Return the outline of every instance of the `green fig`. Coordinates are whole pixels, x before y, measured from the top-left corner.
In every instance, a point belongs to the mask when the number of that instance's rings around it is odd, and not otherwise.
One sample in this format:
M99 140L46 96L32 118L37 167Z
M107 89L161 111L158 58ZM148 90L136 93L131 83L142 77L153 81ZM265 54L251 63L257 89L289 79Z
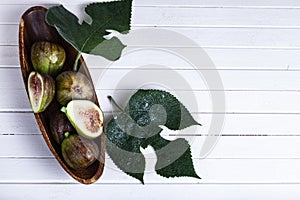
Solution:
M67 132L75 132L75 130L64 113L60 112L57 112L50 120L50 127L52 135L57 144L61 144L64 139L64 133Z
M34 43L31 48L31 59L34 69L40 73L42 73L50 75L54 77L61 71L65 61L66 57L66 53L63 47L57 44L52 43L45 41L40 41Z
M63 140L61 147L63 157L65 161L71 168L76 169L83 169L89 166L98 158L99 154L99 149L97 145L94 141L81 137L75 134L68 136Z
M93 87L91 83L84 74L83 74L79 72L69 71L65 71L57 76L56 79L56 84L57 92L56 96L57 100L61 105L65 105L70 101L76 99L85 99L90 100L93 98L94 92Z
M29 74L27 86L28 88L29 99L34 113L38 113L42 112L49 106L53 99L55 95L55 83L52 77L44 74L44 75L38 73L33 71Z
M73 126L79 134L87 138L95 138L101 135L103 131L103 125L104 115L101 109L94 103L88 100L73 100L68 103L67 107L63 107L62 110L66 115Z

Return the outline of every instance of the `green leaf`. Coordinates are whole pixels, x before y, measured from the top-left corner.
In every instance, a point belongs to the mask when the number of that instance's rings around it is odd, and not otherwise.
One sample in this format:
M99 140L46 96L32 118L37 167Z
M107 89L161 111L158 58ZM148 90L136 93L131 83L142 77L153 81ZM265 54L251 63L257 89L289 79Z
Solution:
M126 120L126 114L121 114L117 117L120 119L117 124L115 119L110 120L106 127L106 131L108 131L106 135L106 150L109 155L113 161L122 171L135 178L139 180L143 183L143 178L145 167L145 159L140 150L142 139L134 137L125 132L131 131L129 129L131 125L135 125Z
M193 125L201 125L195 121L191 115L182 103L178 101L176 97L169 93L165 91L157 90L139 90L130 98L127 109L130 115L133 119L138 125L143 126L147 125L151 122L154 122L158 125L163 125L172 130L180 130Z
M169 141L161 137L162 128L159 126L163 125L173 130L179 130L192 125L200 125L192 117L188 111L174 96L167 92L158 90L139 90L131 97L125 110L107 123L106 131L107 152L113 161L122 171L139 180L143 183L143 179L145 167L145 159L139 148L145 148L149 145L153 147L157 156L157 161L155 169L158 174L165 177L187 176L199 178L194 169L191 154L189 143L184 139L177 139L173 141Z
M172 177L176 177L187 176L196 178L200 178L196 173L193 167L193 163L191 157L191 153L190 146L186 140L181 138L173 141L168 141L161 137L157 137L157 138L151 141L150 144L155 150L157 157L157 162L155 167L156 173L167 178Z
M120 56L123 49L125 47L118 38L114 37L107 40L103 37L109 34L108 30L114 30L123 34L128 32L130 29L130 20L131 16L132 0L124 0L120 1L97 3L93 3L86 6L85 11L92 19L91 25L84 21L80 25L77 17L62 6L62 5L49 8L46 15L46 19L47 23L55 27L62 37L80 52L82 52L102 56L110 60L117 60Z

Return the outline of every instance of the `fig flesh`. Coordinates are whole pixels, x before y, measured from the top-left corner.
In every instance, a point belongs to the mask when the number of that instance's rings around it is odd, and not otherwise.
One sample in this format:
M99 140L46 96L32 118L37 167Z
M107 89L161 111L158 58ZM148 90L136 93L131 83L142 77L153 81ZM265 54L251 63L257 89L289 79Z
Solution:
M104 116L102 110L95 104L91 101L87 100L73 100L68 103L67 107L63 107L62 110L66 115L73 126L79 134L87 138L95 138L101 135L103 131L103 124Z
M57 76L56 81L57 92L56 97L58 101L61 105L66 105L69 101L79 99L85 99L90 100L93 98L94 92L93 87L91 83L84 74L83 74L79 72L69 71L65 71Z
M50 75L54 77L61 71L65 61L66 57L66 53L63 47L57 44L52 43L45 41L40 41L34 43L31 48L31 59L34 69L40 73L44 73Z
M28 90L29 98L33 112L38 113L42 112L49 106L53 99L55 95L55 83L52 77L44 74L43 75L33 71L29 74L27 86Z
M74 134L67 137L63 140L61 148L62 148L62 154L65 161L68 165L74 169L81 169L85 168L89 166L98 158L99 154L99 149L97 145L94 141L79 136L75 134Z
M67 132L75 132L75 130L64 113L60 112L59 112L54 115L54 116L50 121L50 127L52 135L57 144L61 144L64 139L64 133Z

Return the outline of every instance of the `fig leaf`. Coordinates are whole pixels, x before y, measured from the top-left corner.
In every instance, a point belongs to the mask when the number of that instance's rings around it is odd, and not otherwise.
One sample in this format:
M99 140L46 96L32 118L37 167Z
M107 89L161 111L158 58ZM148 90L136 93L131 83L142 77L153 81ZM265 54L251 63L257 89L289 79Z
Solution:
M194 125L201 125L195 121L189 112L179 100L171 94L165 91L157 90L138 90L129 100L128 104L124 111L109 121L106 127L106 138L107 152L113 161L122 171L144 183L143 179L145 168L145 158L140 149L149 146L154 148L157 159L155 170L158 174L164 177L175 177L186 176L200 178L196 173L193 164L190 146L186 140L182 138L171 141L164 139L161 135L162 130L161 125L173 130L179 130Z
M77 17L66 9L61 5L49 8L46 15L46 20L48 24L55 27L62 37L81 53L85 53L103 56L107 59L113 61L118 59L121 55L122 50L125 46L116 36L106 40L104 36L109 35L108 30L114 30L126 35L130 29L130 24L132 4L132 0L120 0L122 1L92 3L86 6L85 9L86 14L90 16L92 20L90 24L84 21L80 24Z

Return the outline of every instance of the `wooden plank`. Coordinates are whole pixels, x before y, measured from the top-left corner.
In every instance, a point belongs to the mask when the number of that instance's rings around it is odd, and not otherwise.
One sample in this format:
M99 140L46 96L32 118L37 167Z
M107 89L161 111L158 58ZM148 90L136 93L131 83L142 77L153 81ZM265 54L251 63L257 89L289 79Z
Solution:
M0 46L0 57L2 58L0 62L0 65L19 65L19 61L18 46Z
M225 183L236 184L266 184L270 183L275 184L300 184L300 175L298 172L300 165L300 159L195 159L194 161L195 169L202 179L189 178L190 177L173 178L167 179L159 176L153 171L155 162L155 159L148 159L146 168L147 172L144 178L146 184L166 184L170 183L174 184L178 183L185 184L198 183L221 184ZM0 159L1 168L0 175L0 184L19 183L75 183L75 181L68 176L54 159L4 159ZM110 159L106 159L106 167L103 176L98 181L98 183L105 184L111 184L116 183L120 184L131 183L139 183L138 181L128 176L117 168L115 166Z
M225 94L226 104L225 112L228 113L291 113L299 114L300 107L299 103L300 99L300 93L296 92L240 92L236 92L226 91ZM175 94L186 107L192 112L203 112L222 113L225 111L221 109L223 108L217 108L213 109L212 106L211 95L219 95L224 93L224 92L215 91L211 92L201 91L177 91ZM118 96L114 95L113 91L106 91L97 91L98 98L102 99L101 104L104 110L107 111L111 110L110 103L109 101L106 101L108 95L113 95L118 103L125 106L126 100L130 97L127 95L133 93L130 91L118 91ZM195 105L195 103L192 99L194 94L199 105Z
M0 190L0 196L4 199L21 199L25 197L34 200L46 199L67 200L75 199L83 194L86 199L97 199L100 195L102 199L119 200L121 195L125 199L146 199L159 200L163 197L167 197L171 199L183 199L198 200L199 198L203 198L207 200L218 200L226 198L233 199L249 198L254 199L267 199L280 200L284 199L297 200L300 194L299 188L299 184L185 184L184 186L181 184L148 184L144 185L138 184L103 184L99 181L98 183L85 187L78 184L25 184L11 184L1 185Z
M133 11L132 24L140 26L188 26L215 27L299 27L300 23L297 19L298 19L300 15L297 9L246 9L224 8L199 8L189 7L185 8L179 7L171 8L173 7L136 7ZM23 12L31 6L29 5L8 5L0 8L1 13L0 20L1 24L17 24ZM68 7L72 9L72 6Z
M207 70L186 69L182 68L178 69L166 66L167 67L153 68L157 65L153 65L154 67L143 66L134 68L112 67L106 69L104 68L90 68L90 72L95 86L98 91L104 92L107 90L135 90L151 82L154 82L159 85L165 85L170 90L175 91L179 90L188 91L233 91L237 92L256 91L293 92L298 92L300 85L300 71L288 70L283 71L275 70ZM21 77L21 70L18 68L0 68L0 90L6 93L11 90L25 94L22 90L24 90L25 86ZM219 75L223 85L215 84L210 87L207 85L207 81L216 80L216 74ZM126 80L131 77L135 77L135 80ZM6 95L13 95L13 91ZM146 74L147 78L143 78ZM108 92L113 93L113 91Z
M182 68L177 70L167 65L164 67L154 68L147 68L147 66L138 66L135 68L110 68L106 70L104 69L91 69L92 76L94 84L98 90L108 90L115 89L124 90L137 89L146 84L154 82L158 85L164 85L172 90L191 90L198 91L196 90L213 91L217 90L234 91L264 91L268 90L275 91L297 91L300 86L300 81L299 79L300 71L286 70L281 71L271 70L208 70L186 69ZM222 86L221 84L208 85L207 83L212 80L218 80L218 74L222 82ZM134 82L131 78L134 77ZM17 86L13 88L20 88Z
M177 91L172 94L177 96L180 100L187 108L191 112L200 113L204 112L221 113L243 113L292 113L297 114L300 110L299 100L300 101L300 92L284 92L286 91L278 92L268 91L258 92L236 91L238 92L226 91L209 91L211 92L203 91ZM112 110L111 105L107 97L109 95L114 97L121 107L125 107L129 98L135 91L127 90L114 91L106 90L98 90L97 93L104 111L108 111ZM226 104L226 108L223 110L215 105L214 110L212 107L212 102L211 95L218 97L223 94L225 94ZM223 103L220 98L219 103ZM193 97L195 94L195 102ZM6 108L7 106L1 107Z
M8 24L4 25L0 25L0 33L1 37L0 41L0 45L17 45L18 43L18 25L15 25Z
M0 143L2 144L0 148L2 152L0 155L1 158L10 157L12 158L17 157L34 157L38 158L39 157L41 159L46 157L53 158L54 158L52 154L48 148L42 136L43 135L1 135L0 138L2 139Z
M16 135L14 134L21 135L25 135L23 134L29 135L36 134L40 134L40 132L36 123L33 113L0 113L0 121L4 123L0 123L0 131L2 135Z
M243 49L221 48L204 48L204 50L212 61L217 69L248 69L255 70L259 69L268 70L291 70L300 68L300 62L298 58L300 55L300 50L294 49L287 50L279 49ZM192 68L183 59L171 53L164 52L165 47L162 47L162 51L158 49L158 51L149 47L147 47L126 56L123 56L122 59L117 62L120 67L127 67L131 68L137 64L144 65L159 64L164 65L168 60L168 63L164 66L169 66L173 68ZM18 50L17 46L0 46L0 67L11 67L15 68L19 66ZM99 68L108 65L107 61L98 56L85 55L86 60L90 68ZM182 48L181 46L180 50L184 50L186 53L197 56L198 50L193 48ZM128 48L127 51L138 50L135 48ZM167 48L172 52L176 51L178 49Z
M168 27L167 30L184 36L192 40L201 47L209 48L208 47L220 48L224 47L229 48L295 48L300 48L300 29L291 29L287 28L283 29L273 29L235 28L184 28ZM158 44L151 41L151 37L146 34L152 34L152 31L157 31L161 28L152 28L132 27L132 32L145 30L144 37L130 37L130 34L125 36L120 37L127 46L162 46L162 43ZM8 24L2 24L0 27L0 45L18 45L18 25ZM165 37L161 34L163 38L164 44L167 44L171 46L184 47L191 46L186 43L175 42L173 37Z
M218 26L227 27L225 26L234 27L294 27L299 26L299 22L296 20L299 16L299 12L297 10L289 9L284 10L278 9L250 9L218 8L171 8L167 7L163 8L151 7L141 7L134 10L133 14L132 23L136 25L167 26L176 26L180 25L187 26ZM138 18L134 16L141 16ZM214 13L213 15L210 13Z
M21 70L18 66L18 68L0 68L0 88L7 88L8 90L11 89L15 88L19 90L25 89L25 86L22 77Z
M225 114L225 122L221 134L224 136L300 136L300 128L298 125L299 116L294 114ZM0 121L6 123L0 123L0 135L41 135L34 118L33 113L0 113ZM193 114L193 117L197 119L203 126L196 131L190 131L182 135L200 135L207 136L211 121L212 116L220 117L220 114L208 114L202 113L200 114ZM106 121L111 120L111 113L105 113L105 117Z
M8 111L15 111L20 110L18 111L25 112L32 111L26 92L23 88L23 90L19 89L21 90L17 90L14 92L7 92L6 90L6 93L2 95L2 99L1 103L3 103L3 106L1 111L5 112ZM15 109L16 106L20 108L21 109Z
M206 158L213 159L287 159L300 159L300 149L299 145L300 141L300 137L283 136L277 137L279 136L228 136L224 135L220 137L218 142L211 152ZM54 158L43 139L41 135L0 135L0 159L13 158L35 158L37 159ZM184 138L190 142L192 155L194 159L200 158L200 151L207 136L184 136L184 133L179 136L168 136L168 132L162 132L163 137L173 140L176 138ZM143 151L147 158L155 158L154 152L150 148Z
M192 40L201 47L206 48L278 48L299 48L299 29L295 28L263 28L265 29L257 28L230 28L222 27L218 28L192 27L155 27L153 28L133 27L131 33L127 35L121 35L120 37L129 47L134 46L161 46L165 45L167 46L184 47L195 46L182 39L182 41L176 41L179 36L176 37L177 34ZM153 35L153 33L158 32L161 28L168 30L169 34L158 33L157 35ZM137 35L134 33L143 31L143 34ZM135 34L133 38L132 34Z
M176 94L186 107L193 113L266 113L299 114L300 106L299 108L300 92L276 92L272 91L262 92L239 92L225 91L226 105L226 109L218 108L213 110L212 107L211 94L218 95L224 92L214 91L210 92L206 91L177 91ZM29 101L24 90L16 90L12 93L3 93L2 100L0 104L0 112L6 112L13 111L20 112L18 111L26 112L31 111ZM126 105L128 98L135 92L131 90L121 90L116 93L116 91L108 90L99 91L98 89L97 94L100 100L103 111L108 112L112 110L111 105L107 97L109 95L115 96L116 100L122 107ZM195 102L199 102L199 105L196 105ZM195 94L195 100L193 97Z
M300 92L289 92L281 91L283 92L265 91L262 92L258 91L251 92L243 91L225 91L226 109L219 108L213 109L212 104L211 95L217 96L224 93L223 91L177 91L173 92L188 109L193 113L265 113L276 114L280 113L285 114L299 114L300 108L299 102L300 100ZM0 112L26 112L31 111L29 101L24 90L14 90L14 92L7 93L7 90L2 90L3 94L0 104ZM109 95L114 97L121 107L125 106L129 98L134 92L133 90L122 90L118 91L108 90L97 90L97 95L100 100L103 111L108 112L112 110L111 104L107 97ZM198 105L194 104L198 102Z

